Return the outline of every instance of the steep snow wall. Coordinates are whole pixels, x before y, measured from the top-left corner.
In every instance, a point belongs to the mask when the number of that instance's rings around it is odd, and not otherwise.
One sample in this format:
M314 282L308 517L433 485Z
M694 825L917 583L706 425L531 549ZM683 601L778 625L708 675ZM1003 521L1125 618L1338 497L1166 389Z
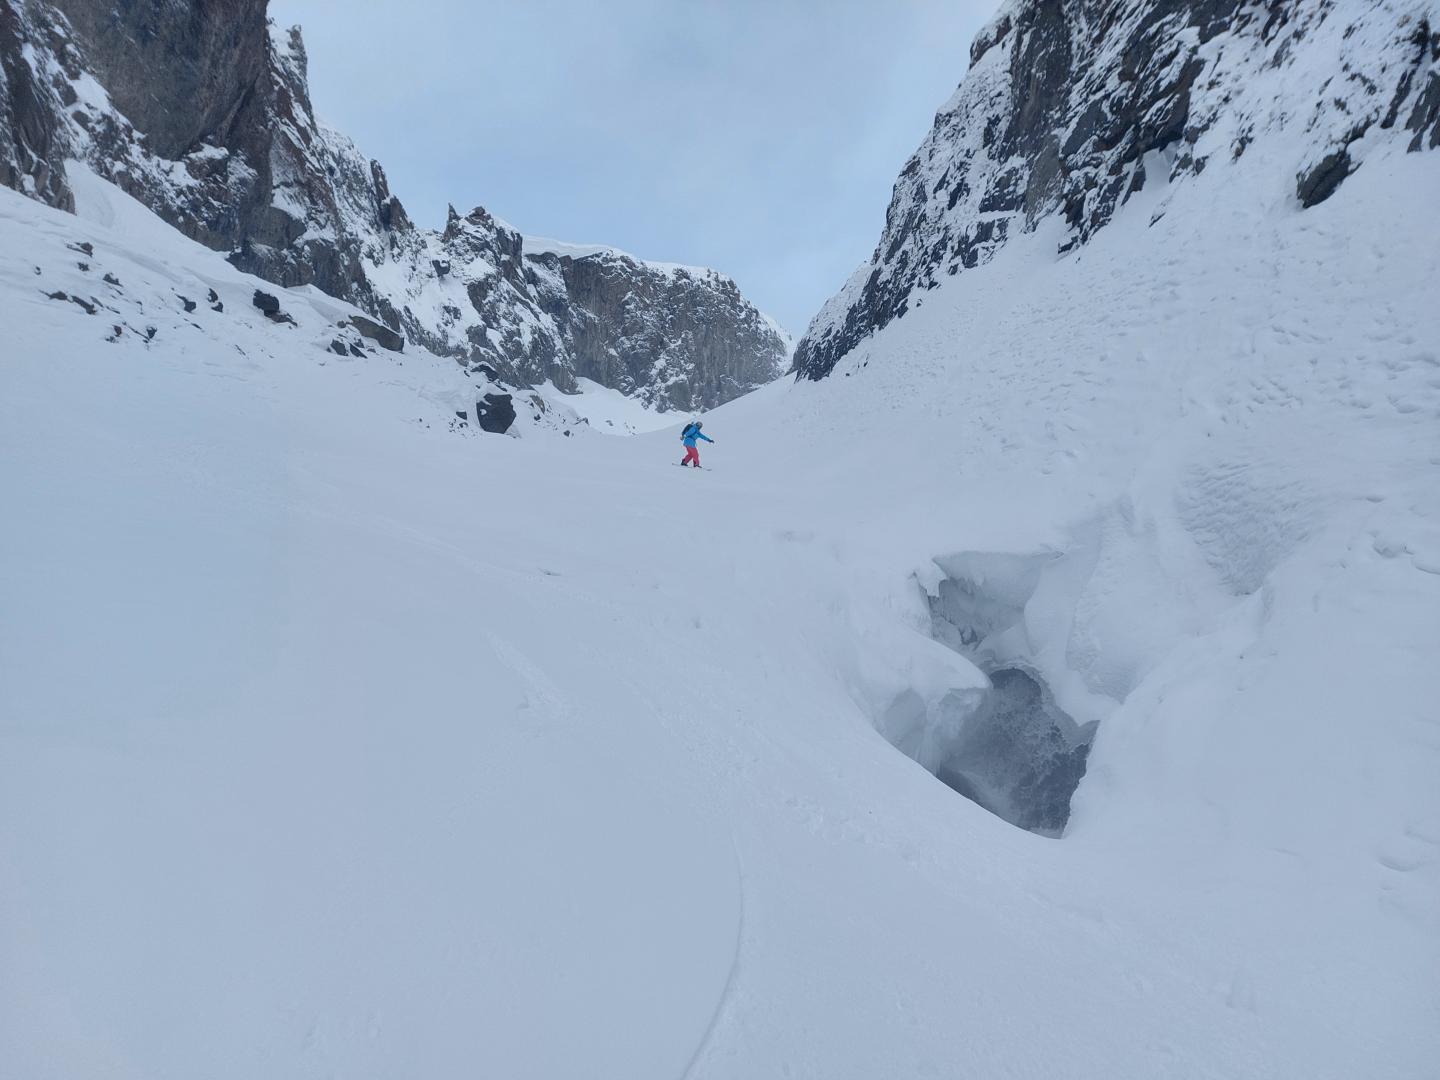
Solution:
M819 313L796 348L792 369L802 377L821 379L859 343L907 311L942 280L986 262L1013 237L1053 218L1063 225L1057 246L1063 253L1087 242L1135 192L1158 181L1183 182L1207 169L1226 169L1257 142L1284 141L1288 167L1269 194L1308 208L1322 202L1379 147L1396 143L1414 152L1440 147L1440 7L1427 0L1010 0L972 45L970 70L897 180L882 234L873 255Z
M66 210L73 206L64 163L76 158L150 207L186 235L226 254L238 268L285 287L308 284L356 304L414 341L466 364L483 363L513 382L574 387L576 377L589 377L662 408L697 409L713 406L775 378L788 355L787 342L729 278L713 271L678 270L604 249L560 255L542 247L529 258L521 235L479 207L463 217L453 212L441 233L415 227L377 162L365 158L348 138L318 123L310 103L306 53L298 30L266 25L264 3L198 0L97 5L85 0L0 0L0 183Z

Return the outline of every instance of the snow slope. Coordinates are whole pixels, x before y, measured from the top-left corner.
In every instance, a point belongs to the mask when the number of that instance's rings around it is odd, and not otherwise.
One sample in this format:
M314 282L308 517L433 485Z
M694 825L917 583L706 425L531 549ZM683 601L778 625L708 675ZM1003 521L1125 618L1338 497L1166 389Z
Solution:
M565 393L548 382L535 391L547 401L572 410L596 430L607 434L628 435L674 427L687 421L686 414L649 408L638 400L588 379L578 378L576 393Z
M247 303L254 281L142 218L77 220L0 191L0 506L0 1057L11 1077L945 1077L1424 1078L1440 1057L1440 675L1440 325L1436 222L1413 211L1440 182L1440 157L1375 155L1328 202L1304 213L1248 182L1264 155L1136 196L1088 246L1061 259L1043 229L936 289L816 383L769 386L708 415L704 473L676 470L674 433L473 438L450 430L452 364L419 353L320 363L332 317L287 292L298 328L267 324ZM960 797L895 748L933 744L946 695L985 683L971 663L932 639L925 589L978 564L974 553L1034 556L1039 575L1010 641L1072 715L1100 726L1064 839L1026 834ZM105 341L113 317L44 297L50 289L104 297L100 273L115 273L159 331ZM232 319L182 318L172 296L214 286ZM997 596L1016 584L994 572L976 587Z

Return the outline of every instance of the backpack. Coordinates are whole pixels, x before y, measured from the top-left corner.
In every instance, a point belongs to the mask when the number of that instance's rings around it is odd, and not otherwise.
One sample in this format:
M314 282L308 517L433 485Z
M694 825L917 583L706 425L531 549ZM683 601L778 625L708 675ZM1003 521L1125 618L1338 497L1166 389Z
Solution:
M691 436L693 432L698 426L693 422L686 424L680 436L682 442Z

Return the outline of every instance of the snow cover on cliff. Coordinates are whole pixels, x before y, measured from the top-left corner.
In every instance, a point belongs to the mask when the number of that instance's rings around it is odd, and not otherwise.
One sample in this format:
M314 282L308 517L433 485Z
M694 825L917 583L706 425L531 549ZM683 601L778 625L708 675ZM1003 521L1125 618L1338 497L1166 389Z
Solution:
M1261 176L1266 198L1312 207L1326 200L1375 153L1398 147L1414 153L1440 148L1440 4L1433 0L1135 0L1055 3L1048 0L1009 0L971 47L972 69L937 113L930 134L900 172L876 250L815 318L793 354L795 371L820 379L869 334L906 314L926 291L987 261L1009 241L1048 223L1061 252L1083 244L1108 224L1119 207L1147 186L1185 184L1210 169L1225 173L1261 144L1274 167Z
M462 216L451 207L443 231L417 227L390 189L383 169L347 137L318 121L309 94L307 54L298 27L285 30L265 20L265 3L96 5L86 0L0 0L0 183L62 209L74 204L67 173L76 161L118 185L190 237L227 254L232 264L282 286L310 285L358 306L422 346L527 386L550 381L571 392L586 377L659 409L705 408L772 381L788 359L791 341L720 272L645 261L608 248L540 249L480 206Z

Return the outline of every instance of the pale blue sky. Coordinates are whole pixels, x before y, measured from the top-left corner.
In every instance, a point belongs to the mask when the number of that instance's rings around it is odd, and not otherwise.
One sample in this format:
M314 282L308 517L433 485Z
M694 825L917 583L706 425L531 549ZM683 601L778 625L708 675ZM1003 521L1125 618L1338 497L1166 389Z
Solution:
M440 225L449 201L463 212L479 204L527 233L613 245L647 258L712 266L732 275L751 298L796 334L875 246L895 176L966 69L970 41L999 0L588 0L412 0L405 4L349 0L271 0L276 21L304 26L315 110L385 165L394 189L418 223Z

